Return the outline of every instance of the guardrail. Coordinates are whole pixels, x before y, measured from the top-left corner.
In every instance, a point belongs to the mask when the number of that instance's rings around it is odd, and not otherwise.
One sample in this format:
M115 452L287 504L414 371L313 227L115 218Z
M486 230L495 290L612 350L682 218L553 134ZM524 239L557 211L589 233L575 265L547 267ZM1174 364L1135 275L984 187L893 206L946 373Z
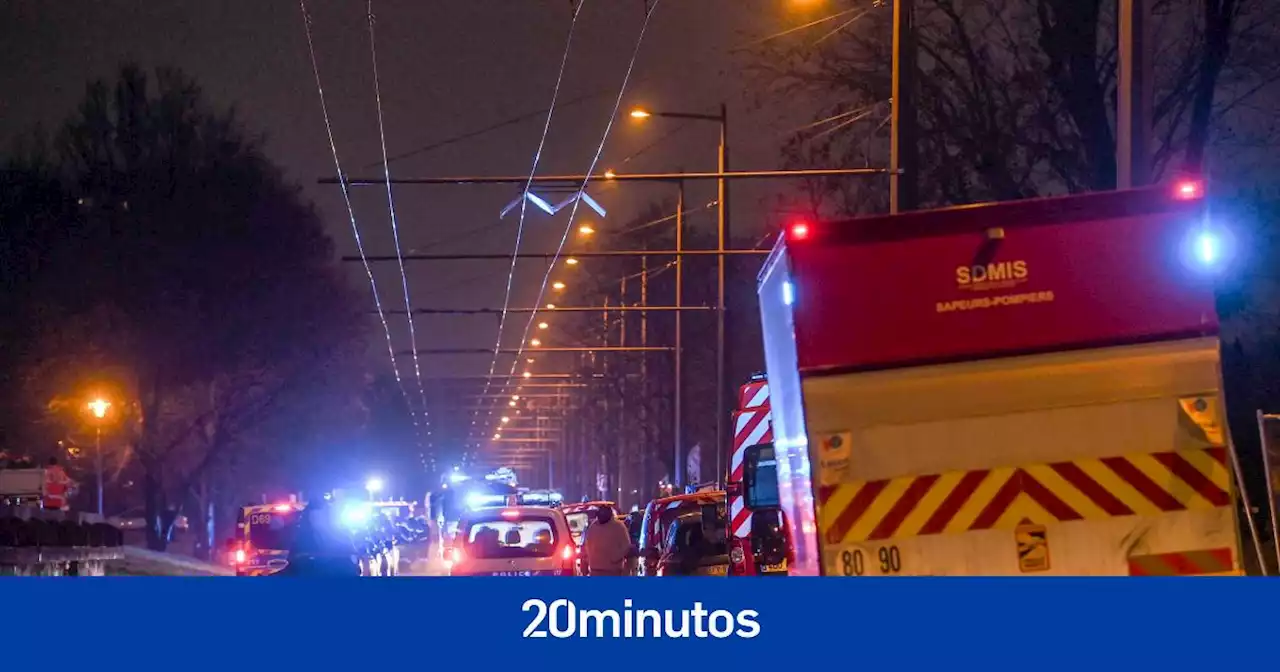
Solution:
M42 510L30 507L0 507L0 576L104 576L107 562L122 558L123 533L94 514Z

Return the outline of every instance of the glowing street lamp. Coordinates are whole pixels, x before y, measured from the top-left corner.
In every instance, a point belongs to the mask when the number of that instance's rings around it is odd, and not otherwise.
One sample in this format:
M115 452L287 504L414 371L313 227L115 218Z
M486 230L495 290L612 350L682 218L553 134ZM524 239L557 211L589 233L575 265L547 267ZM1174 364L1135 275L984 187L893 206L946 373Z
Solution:
M553 289L557 290L561 290L565 289L566 285L562 281L558 281L552 284Z
M101 438L102 422L97 422L95 429L95 461L96 483L97 509L100 516L104 515L104 487L103 483L104 461ZM97 398L87 403L87 407L97 421L103 421L112 404L104 399Z
M525 371L522 375L525 379L531 378L532 374L528 371Z
M588 224L584 224L579 227L578 232L581 235L585 236L589 236L595 233L595 229ZM606 176L610 175L606 172Z
M381 478L377 477L372 477L366 481L365 488L369 495L370 500L373 500L375 494L383 489L384 484Z
M553 303L547 303L545 307L549 310L554 310L557 306Z
M99 398L88 403L87 407L97 419L104 419L112 404L104 399Z
M630 116L635 119L646 119L652 116L651 113L641 108L635 108L630 111Z
M511 407L515 407L517 404L517 402L513 400L509 402L509 406Z
M501 419L502 424L506 424L510 422L510 417L508 416L503 416Z
M579 264L579 259L571 257L565 260L566 265L573 266Z
M549 328L549 323L548 323L544 321L538 324L538 328L544 330Z
M511 401L518 401L520 397L518 396L520 395L513 395L511 399L513 400Z
M616 177L616 172L612 169L607 169L604 174L606 179L612 179Z
M530 345L534 347L537 347L541 345L541 343L540 339L535 338L530 341Z

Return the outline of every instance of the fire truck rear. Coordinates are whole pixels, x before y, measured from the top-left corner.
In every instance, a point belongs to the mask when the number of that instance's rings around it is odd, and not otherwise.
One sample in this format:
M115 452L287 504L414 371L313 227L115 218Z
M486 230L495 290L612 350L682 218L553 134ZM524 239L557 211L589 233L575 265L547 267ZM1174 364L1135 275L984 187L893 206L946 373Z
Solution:
M852 576L897 575L1200 575L1241 573L1240 536L1237 520L1238 467L1225 426L1212 276L1226 255L1225 237L1207 222L1199 180L1146 189L975 206L824 224L791 226L762 271L759 286L778 473L779 501L797 528L793 574Z
M738 409L734 413L734 434L725 491L729 500L730 572L732 576L766 575L786 575L791 557L790 533L778 501L776 488L760 487L747 488L745 484L758 482L762 478L769 483L776 482L776 464L774 453L768 382L764 374L757 374L739 389Z

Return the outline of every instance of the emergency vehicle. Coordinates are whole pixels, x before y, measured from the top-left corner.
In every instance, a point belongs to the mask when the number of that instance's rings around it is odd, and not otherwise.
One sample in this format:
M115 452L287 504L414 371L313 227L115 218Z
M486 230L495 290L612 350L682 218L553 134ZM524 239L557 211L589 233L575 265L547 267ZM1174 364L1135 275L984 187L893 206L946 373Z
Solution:
M723 515L727 517L726 492L719 490L702 490L684 494L660 498L650 501L645 510L641 525L638 549L641 558L636 570L639 576L656 576L659 560L664 549L664 543L672 523L682 515L693 512L700 512L704 506L717 506L726 509Z
M734 433L725 488L729 504L730 574L734 576L767 575L786 575L791 553L790 532L778 500L776 487L754 487L749 490L744 487L746 481L766 485L776 482L776 473L768 383L764 374L756 374L739 389L738 408L733 415Z
M288 564L288 557L301 512L305 505L295 500L274 504L252 505L242 506L238 514L235 537L231 542L230 551L237 576L263 576L282 571Z
M1202 181L1181 181L1144 189L981 205L826 223L797 223L787 228L761 271L758 284L781 504L796 529L792 574L850 576L907 575L1221 575L1241 573L1241 536L1236 522L1239 466L1225 425L1212 275L1228 257L1230 238L1206 219Z

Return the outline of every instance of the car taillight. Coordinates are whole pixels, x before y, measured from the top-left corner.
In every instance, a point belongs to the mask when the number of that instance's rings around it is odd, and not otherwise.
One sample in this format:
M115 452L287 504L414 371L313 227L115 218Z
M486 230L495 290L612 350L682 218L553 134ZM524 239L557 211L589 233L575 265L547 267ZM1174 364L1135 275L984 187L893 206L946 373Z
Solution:
M235 551L234 560L235 564L244 564L247 559L247 554L244 548L240 548Z
M561 548L560 556L562 560L562 567L560 572L562 576L574 576L576 573L578 550L573 543L568 543Z
M577 550L572 544L566 544L563 548L561 554L562 559L566 561L570 561L576 556Z

